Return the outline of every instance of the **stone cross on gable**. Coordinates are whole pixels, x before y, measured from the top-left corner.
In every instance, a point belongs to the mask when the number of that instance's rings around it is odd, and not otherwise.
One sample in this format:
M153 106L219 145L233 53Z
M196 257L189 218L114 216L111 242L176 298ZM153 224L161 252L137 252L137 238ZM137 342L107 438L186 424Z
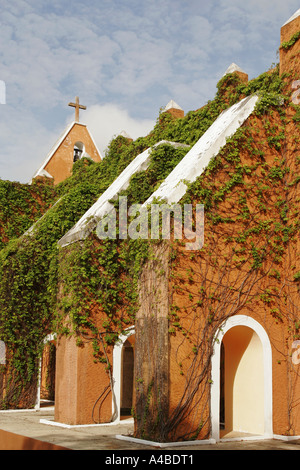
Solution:
M79 97L76 96L75 101L75 103L71 102L68 105L72 107L75 107L75 121L78 122L79 122L79 109L83 109L86 110L86 106L80 105L79 102Z

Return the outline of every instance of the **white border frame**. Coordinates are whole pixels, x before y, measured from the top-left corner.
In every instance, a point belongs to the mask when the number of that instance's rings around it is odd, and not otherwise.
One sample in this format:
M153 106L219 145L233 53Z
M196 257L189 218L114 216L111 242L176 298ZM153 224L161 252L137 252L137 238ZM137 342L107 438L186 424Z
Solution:
M211 373L212 384L211 389L211 437L216 441L220 441L220 424L219 420L220 404L220 364L221 344L224 336L227 331L236 326L245 326L254 330L261 340L263 351L264 373L264 435L256 437L259 438L273 438L273 410L272 387L272 351L269 338L264 328L255 320L251 317L244 315L236 315L228 319L221 327L214 340L214 352L211 363L212 366Z

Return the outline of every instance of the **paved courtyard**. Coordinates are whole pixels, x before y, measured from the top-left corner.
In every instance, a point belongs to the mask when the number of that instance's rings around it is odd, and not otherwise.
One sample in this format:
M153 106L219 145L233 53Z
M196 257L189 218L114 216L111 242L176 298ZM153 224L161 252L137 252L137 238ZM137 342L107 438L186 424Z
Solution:
M184 444L177 446L168 446L161 449L155 446L118 438L118 436L131 436L133 431L133 420L124 420L119 424L73 427L68 428L47 424L53 420L53 409L42 408L38 411L20 411L0 412L0 450L15 450L13 446L20 450L31 449L38 450L42 448L46 449L48 443L48 448L76 450L98 450L110 452L126 451L126 455L131 451L153 451L158 450L162 452L168 451L177 452L185 451L189 453L193 453L204 450L300 450L300 440L286 441L276 439L260 440L224 441L214 444L202 444L190 445ZM8 433L24 437L10 441L16 444L9 444L11 448L5 448L6 436L15 437Z

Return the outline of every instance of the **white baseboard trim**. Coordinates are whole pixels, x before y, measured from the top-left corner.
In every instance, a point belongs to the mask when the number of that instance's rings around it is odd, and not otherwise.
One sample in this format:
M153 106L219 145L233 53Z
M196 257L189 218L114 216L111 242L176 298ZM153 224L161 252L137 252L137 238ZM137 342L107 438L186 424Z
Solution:
M63 423L58 422L51 420L44 419L40 419L40 423L43 424L60 427L68 429L79 428L97 427L114 426L124 424L132 424L133 422L133 418L128 419L120 421L116 421L104 423L96 424L74 425L70 425Z
M187 441L183 441L173 442L163 443L141 439L135 438L129 436L119 435L114 436L119 440L123 440L140 444L144 445L148 445L154 447L158 447L162 448L166 447L187 446L199 445L203 444L214 444L217 442L213 439L201 440Z
M287 441L300 440L300 435L296 436L290 436L280 435L274 434L273 437L274 439Z

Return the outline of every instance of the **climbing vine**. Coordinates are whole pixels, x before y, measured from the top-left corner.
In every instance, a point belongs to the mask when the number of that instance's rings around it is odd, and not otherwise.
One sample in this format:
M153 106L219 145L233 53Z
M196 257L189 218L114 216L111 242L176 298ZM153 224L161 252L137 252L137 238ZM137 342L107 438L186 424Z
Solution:
M296 31L298 32L294 33L288 41L282 43L280 47L285 50L287 50L291 48L297 41L300 37L300 31Z
M56 192L52 182L47 180L35 180L31 185L27 185L15 182L6 181L0 180L0 250L4 247L9 240L21 236L51 205L55 196Z

